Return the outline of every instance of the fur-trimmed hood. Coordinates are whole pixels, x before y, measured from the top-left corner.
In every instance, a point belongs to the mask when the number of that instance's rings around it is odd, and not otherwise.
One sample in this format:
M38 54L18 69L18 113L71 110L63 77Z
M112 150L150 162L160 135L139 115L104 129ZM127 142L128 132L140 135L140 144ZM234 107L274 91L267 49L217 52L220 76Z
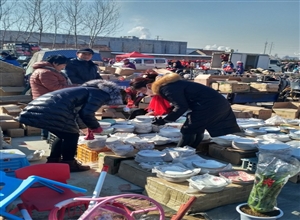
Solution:
M122 97L121 95L119 86L115 83L110 81L104 80L92 80L87 82L82 85L84 87L91 87L98 88L103 91L109 94L110 98L111 99L104 104L111 105L122 105L123 103Z
M153 83L152 84L151 89L154 95L159 95L159 91L161 87L167 84L175 82L181 80L181 76L179 74L175 73L170 73L161 77L157 77L156 81Z

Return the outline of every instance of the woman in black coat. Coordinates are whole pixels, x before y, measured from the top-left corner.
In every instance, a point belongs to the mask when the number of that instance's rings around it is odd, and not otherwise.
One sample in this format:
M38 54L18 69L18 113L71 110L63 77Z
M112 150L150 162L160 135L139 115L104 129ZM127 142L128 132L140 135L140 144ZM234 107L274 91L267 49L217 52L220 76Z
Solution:
M95 117L95 112L103 105L114 105L123 104L119 87L113 82L102 80L92 80L79 87L75 87L63 89L48 93L41 96L29 103L23 111L21 112L18 120L22 123L31 126L49 130L52 133L57 136L51 147L51 152L47 162L62 162L70 165L70 171L73 172L84 171L89 169L89 167L80 165L74 158L76 152L80 129L88 128L96 133L101 133L102 129Z
M174 73L165 75L158 79L151 85L151 89L154 94L160 95L171 103L174 108L164 119L158 119L153 124L162 125L168 122L174 122L187 111L190 110L191 112L187 114L187 118L181 129L182 137L178 144L179 148L187 145L195 148L199 145L203 138L205 129L209 132L209 134L213 137L240 132L240 128L237 124L235 116L228 101L220 94L211 88L201 84L189 81L182 80L178 74Z

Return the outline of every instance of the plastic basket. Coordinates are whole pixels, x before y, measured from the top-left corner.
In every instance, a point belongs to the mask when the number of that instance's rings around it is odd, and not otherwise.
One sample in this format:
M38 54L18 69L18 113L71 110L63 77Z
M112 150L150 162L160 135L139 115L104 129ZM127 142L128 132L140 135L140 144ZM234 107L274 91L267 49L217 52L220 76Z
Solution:
M112 151L109 148L105 147L102 149L97 151L89 149L85 144L79 144L77 148L77 160L78 160L83 163L96 162L98 161L98 154L101 152L107 152Z

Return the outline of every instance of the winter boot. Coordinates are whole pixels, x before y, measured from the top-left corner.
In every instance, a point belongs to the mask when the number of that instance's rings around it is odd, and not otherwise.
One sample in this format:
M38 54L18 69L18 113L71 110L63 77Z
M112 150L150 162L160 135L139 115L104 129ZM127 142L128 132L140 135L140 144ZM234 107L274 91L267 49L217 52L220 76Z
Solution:
M70 172L78 172L90 170L90 167L88 166L84 166L79 163L75 160L71 160L67 161L61 161L61 163L64 163L69 164L70 170Z

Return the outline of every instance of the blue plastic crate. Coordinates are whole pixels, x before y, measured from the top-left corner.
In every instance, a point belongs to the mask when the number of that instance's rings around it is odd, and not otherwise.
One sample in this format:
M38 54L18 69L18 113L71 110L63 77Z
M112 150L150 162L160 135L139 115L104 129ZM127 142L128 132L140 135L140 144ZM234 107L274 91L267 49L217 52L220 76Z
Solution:
M2 171L6 173L7 175L11 176L15 176L15 175L14 171L20 168L31 165L30 164L29 161L28 161L26 156L24 153L17 149L7 149L3 150L0 150L0 171Z

